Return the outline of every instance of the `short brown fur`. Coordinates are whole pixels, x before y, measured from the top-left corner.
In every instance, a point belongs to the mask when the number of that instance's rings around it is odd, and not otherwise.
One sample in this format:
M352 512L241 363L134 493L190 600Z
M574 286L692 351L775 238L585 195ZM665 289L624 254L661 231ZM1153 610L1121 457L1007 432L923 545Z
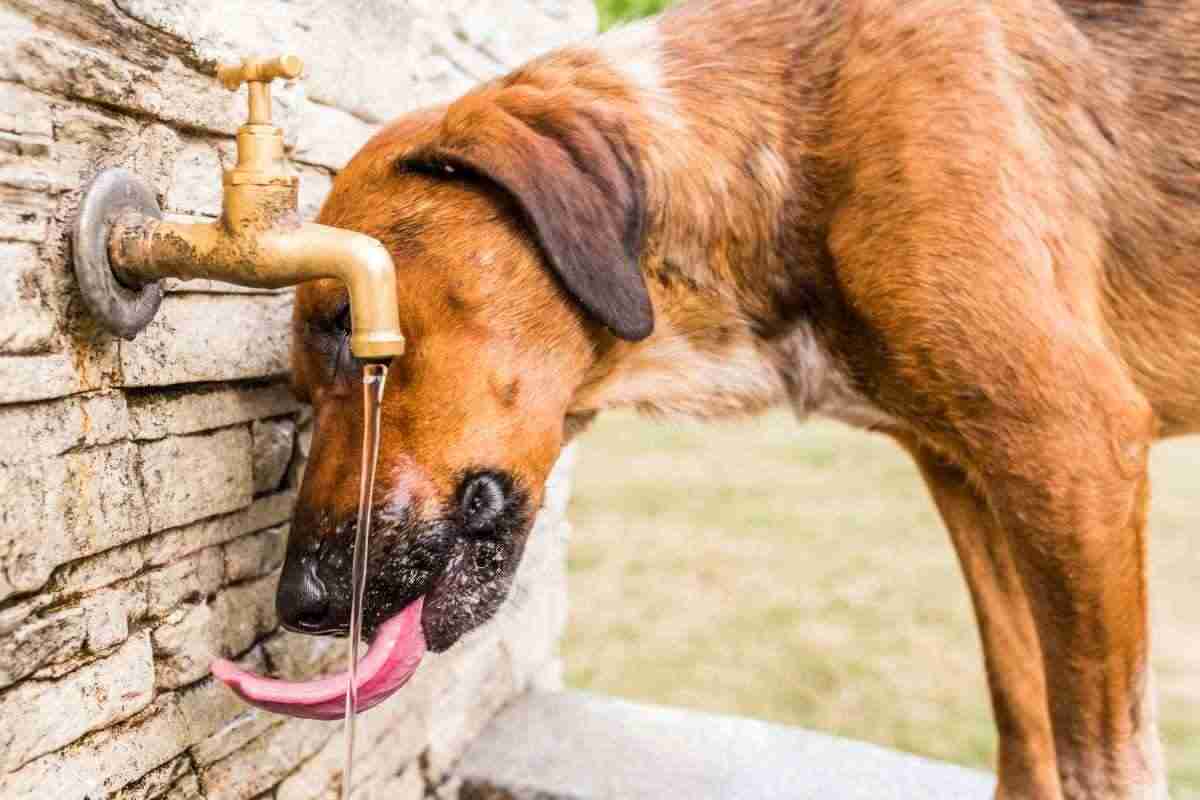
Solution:
M621 32L546 56L444 108L405 117L375 137L338 177L320 221L377 235L396 256L408 354L396 361L385 409L382 491L430 515L450 502L455 476L472 463L503 464L540 500L540 487L565 440L598 410L620 406L709 417L755 412L787 399L801 413L826 413L890 435L912 453L952 534L979 618L1000 741L999 798L1154 798L1166 796L1149 669L1145 555L1148 445L1156 438L1200 431L1200 3L974 0L701 0L680 6L646 29ZM301 504L315 520L352 514L357 403L305 332L341 303L341 289L327 282L302 289L297 309L296 383L315 403L319 430Z

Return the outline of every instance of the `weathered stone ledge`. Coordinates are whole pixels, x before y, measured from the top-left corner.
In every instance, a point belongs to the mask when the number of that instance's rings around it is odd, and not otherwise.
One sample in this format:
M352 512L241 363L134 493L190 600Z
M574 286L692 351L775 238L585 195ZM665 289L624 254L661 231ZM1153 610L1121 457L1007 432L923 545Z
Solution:
M871 745L796 728L749 719L647 705L576 691L532 692L507 706L472 744L454 771L463 784L459 800L660 800L667 797L694 800L785 798L798 800L991 800L995 780L985 773Z

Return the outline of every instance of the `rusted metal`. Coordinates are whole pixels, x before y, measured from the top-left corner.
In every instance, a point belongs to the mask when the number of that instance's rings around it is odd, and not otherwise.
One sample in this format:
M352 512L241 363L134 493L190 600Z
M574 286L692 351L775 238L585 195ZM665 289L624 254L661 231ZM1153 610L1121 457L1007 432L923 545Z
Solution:
M297 57L287 56L269 60L250 59L237 66L221 66L218 75L230 90L245 82L251 84L250 119L237 133L238 163L224 174L222 216L213 223L166 222L154 215L129 210L112 221L106 256L112 271L124 286L151 285L165 277L212 279L261 288L278 288L318 278L338 278L347 285L351 303L351 350L359 359L387 360L404 352L404 340L399 327L394 268L389 252L375 239L355 232L301 221L298 211L298 179L286 166L282 132L269 123L269 82L276 77L297 77L304 67ZM265 103L267 113L255 106Z
M113 333L131 340L152 321L162 301L161 281L141 281L129 276L121 277L114 268L111 257L114 227L124 218L150 221L162 217L153 191L131 173L122 169L109 169L97 175L84 194L72 232L73 260L78 287L92 312Z

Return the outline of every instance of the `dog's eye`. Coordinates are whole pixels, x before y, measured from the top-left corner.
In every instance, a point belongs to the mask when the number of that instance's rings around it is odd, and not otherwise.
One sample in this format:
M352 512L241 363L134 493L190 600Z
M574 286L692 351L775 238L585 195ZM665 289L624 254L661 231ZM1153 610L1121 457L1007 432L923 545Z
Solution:
M329 312L315 315L308 319L306 327L310 334L315 337L333 343L350 335L352 327L352 323L349 303L347 299L336 306Z
M335 314L327 318L322 326L326 340L328 344L325 349L333 363L333 380L336 382L340 376L350 370L355 360L350 349L350 344L352 329L352 322L349 303L347 302L339 308Z
M349 336L352 331L352 323L350 305L347 303L339 309L336 315L331 318L330 327L332 331L339 336Z

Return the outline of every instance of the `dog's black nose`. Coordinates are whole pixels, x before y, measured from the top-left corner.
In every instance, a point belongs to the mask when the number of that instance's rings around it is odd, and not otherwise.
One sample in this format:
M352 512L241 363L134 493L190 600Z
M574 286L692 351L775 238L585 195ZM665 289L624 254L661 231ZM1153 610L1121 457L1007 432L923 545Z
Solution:
M278 617L283 626L292 631L309 634L332 633L337 627L330 615L330 597L328 589L317 573L318 559L312 554L295 555L289 554L281 573L276 599Z

